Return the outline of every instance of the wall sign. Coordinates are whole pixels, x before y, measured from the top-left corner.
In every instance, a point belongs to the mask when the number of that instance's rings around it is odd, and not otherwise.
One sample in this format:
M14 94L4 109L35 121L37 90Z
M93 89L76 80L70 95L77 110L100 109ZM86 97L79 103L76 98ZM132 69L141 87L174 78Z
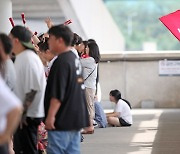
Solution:
M180 74L180 60L160 60L159 63L159 75L162 76L179 76Z

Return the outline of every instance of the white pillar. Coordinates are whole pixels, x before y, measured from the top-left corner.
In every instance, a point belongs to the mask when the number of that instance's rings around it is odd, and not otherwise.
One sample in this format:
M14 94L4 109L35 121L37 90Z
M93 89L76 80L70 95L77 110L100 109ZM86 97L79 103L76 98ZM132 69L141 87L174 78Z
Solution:
M12 17L12 4L11 0L0 0L0 32L3 32L7 34L9 33L12 27L9 21L9 18Z

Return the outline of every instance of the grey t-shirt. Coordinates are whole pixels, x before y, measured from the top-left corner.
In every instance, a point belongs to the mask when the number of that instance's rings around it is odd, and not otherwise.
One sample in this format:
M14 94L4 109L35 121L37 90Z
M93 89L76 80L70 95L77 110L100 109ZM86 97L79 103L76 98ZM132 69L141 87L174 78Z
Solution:
M82 65L83 71L83 77L85 81L84 82L85 87L88 88L96 89L96 85L97 71L97 63L96 65L95 61L93 57L86 57L88 58L84 58L80 59Z

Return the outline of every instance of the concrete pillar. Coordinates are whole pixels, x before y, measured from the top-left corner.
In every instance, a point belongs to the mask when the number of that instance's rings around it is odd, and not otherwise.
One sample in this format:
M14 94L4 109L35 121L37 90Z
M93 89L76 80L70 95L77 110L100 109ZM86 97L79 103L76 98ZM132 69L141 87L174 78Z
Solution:
M67 19L73 19L73 24L69 26L71 27L72 25L72 30L85 39L95 39L97 43L99 46L101 54L110 54L119 53L123 51L124 51L125 43L124 38L122 34L119 30L113 19L102 0L58 0L58 1L63 12ZM75 30L77 29L81 29L83 33L81 33ZM76 28L75 26L76 23ZM84 35L85 37L82 36Z
M9 17L12 17L12 1L10 0L0 0L0 32L3 32L7 34L9 33L12 27L9 21Z

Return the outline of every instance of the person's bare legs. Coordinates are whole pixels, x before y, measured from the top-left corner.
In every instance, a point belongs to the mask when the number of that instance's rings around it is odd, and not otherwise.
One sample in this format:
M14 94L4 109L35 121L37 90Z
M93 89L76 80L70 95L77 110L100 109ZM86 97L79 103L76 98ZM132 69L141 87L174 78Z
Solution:
M119 120L119 118L117 117L107 117L108 124L120 127L121 126Z

